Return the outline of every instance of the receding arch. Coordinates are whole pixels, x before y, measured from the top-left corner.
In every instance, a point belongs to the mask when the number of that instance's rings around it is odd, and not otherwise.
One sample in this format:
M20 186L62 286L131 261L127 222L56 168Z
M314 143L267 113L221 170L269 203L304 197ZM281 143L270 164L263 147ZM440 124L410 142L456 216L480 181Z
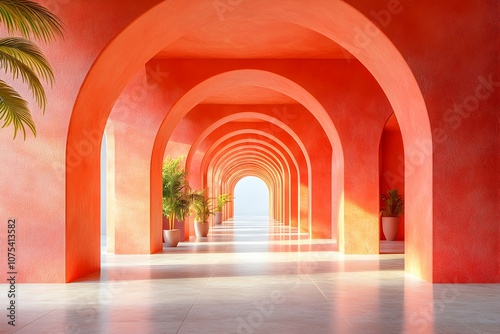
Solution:
M264 170L270 177L273 181L274 187L273 193L277 195L273 202L275 210L274 215L275 219L282 221L286 215L284 211L285 207L285 195L288 190L285 186L287 177L285 170L279 158L275 153L268 149L254 144L245 144L245 147L250 149L252 153L245 153L240 150L241 146L236 145L231 148L226 148L221 155L219 161L214 162L214 169L215 173L213 177L218 186L221 184L222 192L230 191L231 187L229 186L228 181L242 166L256 165L256 168Z
M99 182L99 149L104 126L110 111L119 94L136 71L162 48L171 43L198 24L209 24L218 20L212 3L202 0L187 1L180 5L170 0L166 0L149 10L125 28L103 51L90 70L78 94L69 124L66 157L66 280L70 281L100 268L99 240L99 198L95 198L95 189ZM432 240L432 193L432 137L425 103L417 83L408 65L391 41L367 18L351 6L340 0L319 0L306 6L286 0L276 0L271 3L263 0L257 0L250 2L242 2L239 10L233 13L235 20L250 10L255 15L254 19L274 17L277 10L281 20L298 24L320 33L341 45L360 60L375 78L386 94L399 120L405 143L405 160L415 166L414 173L407 183L406 198L411 205L406 209L411 219L407 222L417 227L422 240ZM340 196L334 206L339 212L338 221L343 222L343 163L342 148L334 127L323 108L318 109L308 96L296 91L295 98L312 112L325 127L334 151L333 168L338 182L334 186ZM412 237L418 231L411 231L407 254L419 251L417 256L407 258L407 270L428 280L432 280L432 243L424 245ZM369 44L362 47L356 44L355 28L368 26L374 32ZM83 149L78 161L73 161L70 152L75 146ZM136 52L122 53L134 41ZM151 250L156 251L157 241L152 238ZM153 159L152 169L157 168L160 162ZM84 211L88 215L84 221L80 216ZM422 188L428 196L421 196ZM422 150L422 145L431 149ZM152 219L152 227L156 224Z
M285 124L280 120L274 117L256 112L243 112L237 113L222 118L212 124L200 134L196 141L192 144L190 152L186 160L186 165L190 167L194 154L200 145L208 136L211 133L224 124L241 119L250 118L255 118L270 122L288 130L287 132L294 140L298 140L297 145L301 150L306 160L310 160L303 144L299 137ZM297 160L285 144L275 136L262 130L254 129L250 129L244 132L234 132L233 135L240 133L254 133L268 138L272 138L272 140L280 144L283 148L294 161L297 166ZM223 139L220 137L219 141Z
M209 78L200 83L183 95L166 115L158 132L154 145L151 166L151 217L152 225L158 225L161 200L160 171L165 147L177 123L191 110L208 97L232 88L242 86L250 86L261 87L277 91L294 99L310 110L314 111L321 116L316 119L324 119L323 127L332 147L336 149L336 154L332 154L332 166L338 163L337 159L340 155L343 162L343 154L339 137L332 122L323 106L307 91L301 86L287 78L268 71L248 69L244 70L236 70L222 73ZM343 197L343 191L332 192L333 197L329 197L331 208L329 213L333 217L329 223L333 225L343 221L343 211L340 205ZM343 184L343 163L340 169L334 167L331 173L331 183L338 187ZM280 122L282 128L290 134L301 147L303 152L308 151L298 138L285 123ZM307 188L311 198L313 191L312 181ZM308 210L308 222L312 221L313 210ZM330 233L332 226L324 228Z
M307 216L306 208L308 201L301 200L301 178L298 161L287 145L274 135L261 130L249 129L242 129L234 131L225 132L216 140L212 142L211 146L204 149L201 167L198 162L195 166L189 165L190 170L194 169L199 175L205 175L209 158L216 152L224 151L229 147L250 143L257 144L265 147L275 153L277 158L281 159L281 163L285 168L285 188L288 193L288 197L285 203L285 221L291 220L291 224L296 227L301 225L301 209ZM197 156L196 151L199 145L193 145L187 159L187 164L190 164L190 158ZM219 146L224 144L228 140L228 145L219 149ZM294 206L298 211L292 212Z
M261 115L257 113L246 113L238 113L221 119L213 124L203 132L193 144L191 149L188 155L186 164L190 170L191 168L191 162L200 144L209 134L217 130L221 125L238 119L247 118L258 118L273 122L286 128L286 125L280 121L267 115ZM283 142L275 136L264 131L252 129L244 130L234 131L227 135L223 136L217 140L214 144L220 143L228 138L242 134L255 134L271 140L277 144L287 155L290 159L295 169L298 185L301 182L299 169L299 165L296 158L284 142ZM212 156L211 152L216 149L214 146L205 152L199 171L203 175L205 174L206 166L206 156ZM307 151L303 147L303 145L298 145L302 152L308 169L308 175L311 175L310 166L310 162ZM300 211L300 199L298 199L298 209ZM292 137L296 140L301 140L295 135ZM300 221L300 212L296 218ZM288 172L290 175L290 168L288 164ZM199 169L196 165L196 170Z
M292 206L297 208L297 212L290 212L289 216L294 217L292 222L295 227L301 226L301 220L308 221L308 210L310 199L306 198L311 196L308 190L308 184L312 181L306 176L311 174L310 159L307 150L304 149L303 144L296 143L296 154L292 153L290 146L293 141L285 145L282 133L278 139L277 134L253 128L249 129L242 129L222 134L215 139L211 147L204 149L202 154L197 154L203 143L212 133L219 130L224 125L236 120L243 119L254 118L267 121L277 125L282 126L282 122L273 117L253 112L240 112L224 117L213 123L204 131L197 138L192 145L186 160L186 164L189 170L197 170L203 177L208 159L216 149L217 145L232 137L243 136L257 136L261 139L265 139L273 142L275 147L280 149L290 162L286 166L294 166L294 171L296 182L295 198L290 194L289 202L295 204ZM301 177L301 169L306 169L305 176ZM294 136L289 139L297 140L298 136ZM289 167L289 173L293 171ZM288 137L288 132L285 132Z

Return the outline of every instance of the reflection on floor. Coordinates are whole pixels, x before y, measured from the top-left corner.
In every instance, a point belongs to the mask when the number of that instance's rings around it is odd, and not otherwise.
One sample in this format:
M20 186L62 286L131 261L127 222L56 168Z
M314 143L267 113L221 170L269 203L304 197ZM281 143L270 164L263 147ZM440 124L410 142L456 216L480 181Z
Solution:
M78 333L82 334L103 333L363 333L500 333L500 285L433 285L403 273L404 254L389 254L366 256L342 255L337 252L337 244L327 240L310 240L282 226L272 224L266 219L235 219L213 228L208 238L193 238L175 248L165 248L162 253L151 255L119 255L103 254L103 271L71 284L23 284L18 286L16 327L7 326L6 316L1 316L0 333ZM4 283L0 288L6 292L7 287Z
M404 241L391 241L381 240L380 243L380 253L383 254L404 254Z

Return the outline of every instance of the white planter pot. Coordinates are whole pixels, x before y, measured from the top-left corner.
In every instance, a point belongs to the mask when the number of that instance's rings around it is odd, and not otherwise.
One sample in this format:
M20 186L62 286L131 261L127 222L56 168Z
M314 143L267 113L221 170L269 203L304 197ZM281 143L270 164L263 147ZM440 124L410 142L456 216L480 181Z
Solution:
M177 247L178 244L180 240L180 230L178 229L174 229L172 230L163 230L165 243L167 247Z
M207 222L209 221L201 222L196 221L195 223L194 221L195 235L198 237L206 237L208 236L210 224Z
M393 241L395 240L398 233L400 217L382 217L382 227L385 238L389 241Z
M214 221L216 225L218 225L222 224L222 212L215 212L214 215Z

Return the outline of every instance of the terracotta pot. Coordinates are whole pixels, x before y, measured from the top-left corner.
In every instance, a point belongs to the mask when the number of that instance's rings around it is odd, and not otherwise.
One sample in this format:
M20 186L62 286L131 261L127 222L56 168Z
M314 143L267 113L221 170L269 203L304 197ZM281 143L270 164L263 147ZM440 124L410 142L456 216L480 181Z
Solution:
M222 224L222 212L215 212L214 215L214 220L215 224L219 225Z
M172 230L163 230L165 243L167 247L176 247L178 244L180 240L180 230L178 229L174 229Z
M382 217L382 227L385 238L389 241L393 241L395 240L398 233L399 223L400 218L398 217Z
M210 224L206 221L204 222L196 221L194 224L195 231L195 235L198 237L206 237L208 236Z

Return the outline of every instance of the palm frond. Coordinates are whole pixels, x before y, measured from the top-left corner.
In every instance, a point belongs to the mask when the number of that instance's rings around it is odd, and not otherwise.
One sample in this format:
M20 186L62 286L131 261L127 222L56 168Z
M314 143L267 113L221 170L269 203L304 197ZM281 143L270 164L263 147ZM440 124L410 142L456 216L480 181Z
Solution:
M21 129L26 140L26 127L28 127L36 137L36 132L35 125L28 107L28 103L10 86L0 79L0 120L4 121L2 128L13 124L14 128L14 137L15 139L18 131Z
M205 222L208 220L209 216L213 214L213 207L211 201L211 199L206 196L206 188L205 190L193 191L191 195L192 197L192 208L196 214L196 218L198 221Z
M35 44L25 39L19 38L5 38L0 40L0 67L4 68L6 73L11 72L14 79L16 79L20 76L25 84L26 82L39 106L44 110L46 105L46 96L44 88L38 76L52 84L54 79L53 73L49 63Z
M25 39L12 37L14 38L8 38L0 39L0 51L8 54L14 57L31 68L44 80L52 84L54 80L54 75L51 67L49 63L38 46L32 42Z
M225 203L231 202L234 200L234 196L231 194L221 194L217 196L217 210L218 212L222 212L223 207L227 204Z
M386 191L386 194L381 194L381 199L383 202L385 207L380 212L382 216L387 217L399 217L403 213L404 205L403 197L399 194L397 189L391 189Z
M62 36L62 23L58 17L45 8L34 1L30 0L0 0L0 20L6 27L10 34L19 32L25 37L29 39L33 37L48 42L52 40L57 36Z

